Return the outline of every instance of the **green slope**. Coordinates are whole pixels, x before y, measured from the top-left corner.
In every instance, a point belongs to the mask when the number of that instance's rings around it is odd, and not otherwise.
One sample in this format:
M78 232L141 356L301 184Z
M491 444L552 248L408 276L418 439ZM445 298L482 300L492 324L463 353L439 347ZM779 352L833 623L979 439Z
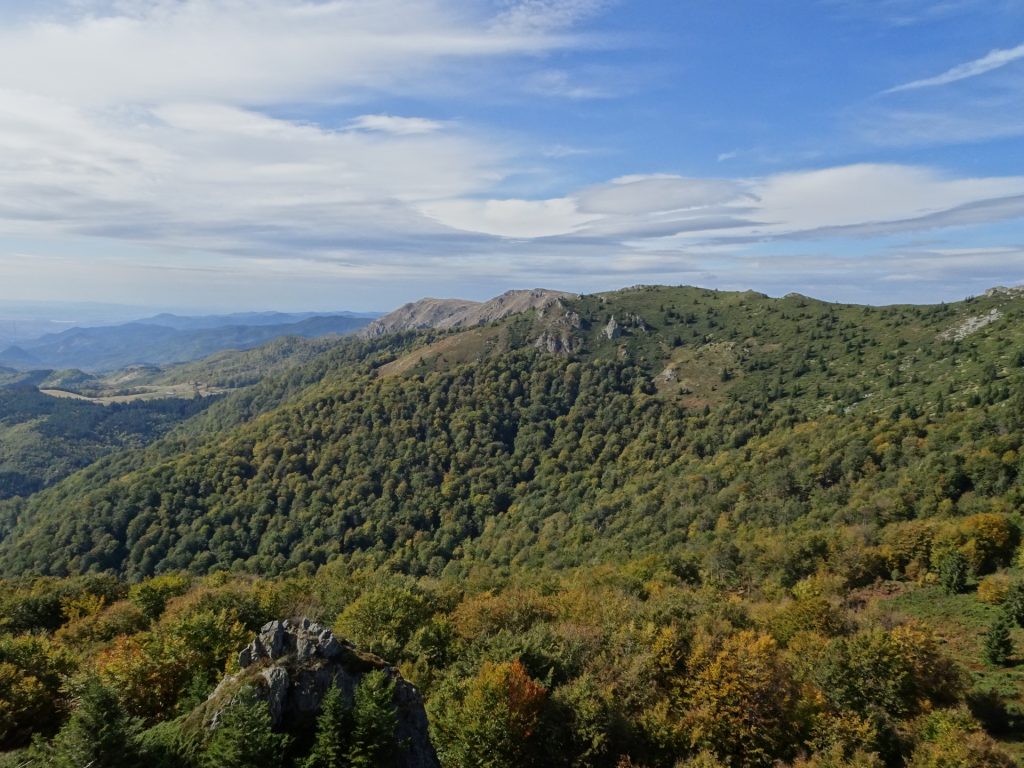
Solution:
M779 535L862 524L878 527L913 516L965 514L1019 501L1018 463L1003 459L1020 449L1024 298L998 293L954 305L880 308L832 305L797 296L781 299L687 288L637 288L582 298L452 336L427 335L418 348L349 345L344 364L327 363L336 352L293 370L290 400L279 408L230 398L190 429L202 440L164 445L133 472L94 470L30 501L0 546L0 567L7 571L71 572L113 569L136 577L172 567L202 571L235 568L271 573L317 565L339 556L425 574L467 568L477 561L508 567L534 563L567 565L677 548L706 552L710 541L764 542L764 530ZM958 341L949 336L972 318L995 317L999 318ZM551 354L545 342L555 335L570 354ZM604 333L612 315L622 327L619 335Z

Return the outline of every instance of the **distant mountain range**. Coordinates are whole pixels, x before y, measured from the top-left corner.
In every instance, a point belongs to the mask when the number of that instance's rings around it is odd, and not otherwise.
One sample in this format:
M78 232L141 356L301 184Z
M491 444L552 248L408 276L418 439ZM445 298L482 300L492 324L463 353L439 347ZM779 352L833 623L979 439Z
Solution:
M110 371L141 364L160 365L197 360L223 350L252 348L284 336L311 338L354 333L370 323L376 315L345 312L328 314L267 312L195 317L164 314L120 325L86 328L74 328L8 347L0 353L0 365L20 370L74 368L93 372Z
M380 313L359 313L346 311L325 313L321 312L287 313L269 311L259 312L236 313L221 315L187 316L168 313L163 313L136 321L140 324L161 326L181 330L195 330L230 327L278 326L294 324L315 318L334 317L373 320L380 316Z

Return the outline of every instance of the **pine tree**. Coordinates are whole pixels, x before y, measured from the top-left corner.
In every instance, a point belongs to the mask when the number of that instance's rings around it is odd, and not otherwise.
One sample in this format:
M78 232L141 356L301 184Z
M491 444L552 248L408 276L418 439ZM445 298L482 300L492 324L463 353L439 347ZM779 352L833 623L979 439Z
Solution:
M383 671L375 670L365 675L356 688L352 717L352 731L348 754L348 765L352 768L377 768L392 764L396 748L395 732L397 725L397 710L393 702L395 681Z
M1019 626L1024 627L1024 581L1016 581L1010 587L1008 591L1004 602L1003 607L1012 622Z
M968 564L963 554L959 550L954 549L943 556L939 563L938 567L940 582L947 593L952 595L962 593L966 588L968 569Z
M43 748L42 763L53 768L136 768L141 765L140 754L136 739L141 729L140 724L128 715L113 692L93 677L84 685L73 714L48 747Z
M1006 612L1002 610L986 634L984 644L984 651L986 660L993 665L1005 665L1013 651L1013 646L1010 634L1012 623Z
M308 756L302 764L303 768L348 768L347 756L352 728L352 711L345 701L341 689L333 684L322 701L321 712L318 717L315 742Z
M211 768L276 768L283 765L285 752L290 740L287 735L274 733L271 728L269 708L257 695L253 688L247 687L241 690L221 714L220 720L206 748L205 764Z

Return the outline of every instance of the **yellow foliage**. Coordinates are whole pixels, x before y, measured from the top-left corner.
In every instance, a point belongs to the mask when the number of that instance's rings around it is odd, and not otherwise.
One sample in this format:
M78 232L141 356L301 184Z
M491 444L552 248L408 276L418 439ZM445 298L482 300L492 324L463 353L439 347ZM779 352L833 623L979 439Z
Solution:
M985 511L947 524L938 531L934 539L931 559L933 564L939 561L943 555L951 549L958 549L967 560L972 572L985 573L1010 563L1017 543L1017 530L1006 514Z
M923 718L918 727L919 740L907 764L907 768L1013 768L1016 764L981 728L968 712L962 709L938 711Z
M105 597L86 592L65 598L61 602L62 609L66 618L69 622L98 614L106 605Z
M991 605L998 605L1004 602L1006 598L1013 580L1006 573L996 573L983 578L978 585L977 594L979 601Z
M744 630L725 640L720 650L707 664L699 663L694 666L700 668L689 687L690 709L685 719L692 748L706 748L737 766L765 766L784 756L788 746L797 742L791 731L796 694L790 673L779 656L775 640L769 635Z
M173 620L166 614L157 628L152 631L117 638L111 647L97 658L97 670L102 680L115 690L130 713L155 720L165 718L172 713L177 700L192 680L198 676L208 681L219 677L240 648L249 640L250 633L224 610L217 613L208 610L177 617Z
M554 611L550 601L532 589L513 589L497 594L489 592L467 599L457 607L452 616L456 632L460 636L467 639L483 637L504 629L515 631L523 631L537 621L544 618L553 618Z

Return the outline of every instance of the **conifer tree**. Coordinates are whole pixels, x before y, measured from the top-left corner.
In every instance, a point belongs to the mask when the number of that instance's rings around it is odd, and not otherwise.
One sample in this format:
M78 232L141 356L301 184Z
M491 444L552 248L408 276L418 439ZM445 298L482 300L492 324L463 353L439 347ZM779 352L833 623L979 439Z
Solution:
M985 636L984 651L986 660L993 665L1005 665L1013 651L1013 647L1010 632L1012 624L1010 618L1005 611L1001 611L999 615L993 623Z
M347 757L352 727L352 711L345 701L341 690L335 683L329 690L322 701L321 712L318 717L315 741L310 753L302 764L303 768L347 768Z
M141 765L140 754L136 739L140 730L140 724L126 713L114 692L102 685L96 678L87 681L81 692L73 714L49 746L43 748L42 763L53 768L135 768Z
M352 728L350 744L348 750L348 765L352 768L382 768L391 764L397 747L395 734L397 725L397 710L393 702L395 681L382 670L375 670L365 675L356 688L354 705L352 711Z
M1003 608L1013 623L1024 628L1024 581L1018 581L1011 584L1003 604Z
M278 734L272 731L268 705L260 699L253 688L247 687L242 689L221 714L220 720L206 748L205 765L212 768L278 768L284 764L284 756L290 740L286 734Z
M968 568L967 560L959 550L954 549L943 556L939 563L938 569L941 584L947 593L952 595L962 593L966 588Z

